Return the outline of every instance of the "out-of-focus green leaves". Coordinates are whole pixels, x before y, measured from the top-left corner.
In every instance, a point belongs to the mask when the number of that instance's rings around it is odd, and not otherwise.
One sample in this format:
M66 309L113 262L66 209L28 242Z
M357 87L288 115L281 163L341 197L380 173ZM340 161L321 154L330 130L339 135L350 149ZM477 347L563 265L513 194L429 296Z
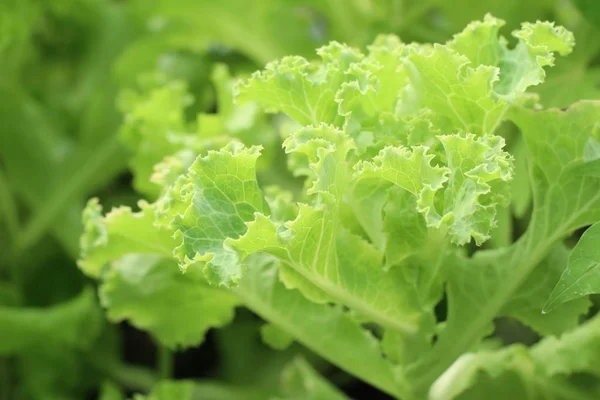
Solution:
M162 381L146 396L138 395L134 396L134 400L228 400L236 398L241 398L251 400L336 400L344 400L348 398L317 373L305 359L298 357L289 363L281 372L281 384L271 390L263 391L250 387L227 385L216 382L206 381Z
M44 352L44 347L63 346L69 349L86 349L93 343L100 331L103 319L95 301L95 296L91 290L85 290L80 296L65 304L55 306L48 309L38 309L16 308L3 306L0 310L0 324L2 328L0 332L0 354L7 355L39 351ZM39 340L43 337L44 341Z
M579 9L584 17L597 26L600 27L600 4L593 0L573 0L578 9Z
M286 368L282 373L282 385L283 399L298 399L323 400L327 399L338 400L344 400L348 398L334 386L329 383L314 370L311 365L301 358L295 358Z

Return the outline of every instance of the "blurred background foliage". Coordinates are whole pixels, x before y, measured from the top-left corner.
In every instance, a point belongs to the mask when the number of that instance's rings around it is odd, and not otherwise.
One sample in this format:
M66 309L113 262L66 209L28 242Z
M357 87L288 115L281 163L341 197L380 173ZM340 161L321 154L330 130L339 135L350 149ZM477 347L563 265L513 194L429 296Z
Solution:
M96 195L106 207L123 204L134 206L140 192L150 201L158 194L148 181L154 164L179 148L163 138L165 130L186 130L197 122L200 130L225 131L262 144L272 141L271 124L253 121L249 132L243 116L228 108L229 75L242 76L281 56L296 54L313 58L315 48L333 39L363 48L379 33L396 33L405 41L444 42L470 22L488 12L507 21L505 36L523 21L553 20L573 31L578 42L573 56L559 59L539 92L544 106L564 107L580 98L600 98L600 3L593 0L332 0L0 0L0 399L115 399L150 390L160 378L195 379L189 387L157 386L150 398L263 399L277 392L308 399L301 382L318 378L305 361L296 358L300 353L323 375L354 398L385 398L375 390L360 383L295 344L281 352L264 346L259 336L271 334L253 314L239 308L232 325L210 333L203 345L172 354L127 323L107 323L91 282L85 279L76 266L82 225L81 214L86 199ZM184 114L174 112L167 124L152 117L158 111L186 109ZM288 179L265 170L266 180Z

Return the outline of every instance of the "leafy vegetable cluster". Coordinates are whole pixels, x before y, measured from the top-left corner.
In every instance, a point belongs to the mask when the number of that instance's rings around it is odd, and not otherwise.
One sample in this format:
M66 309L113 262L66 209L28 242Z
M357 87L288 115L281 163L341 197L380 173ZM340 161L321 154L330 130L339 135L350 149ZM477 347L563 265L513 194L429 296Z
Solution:
M121 399L135 391L134 399L345 399L346 395L321 375L329 364L397 399L596 399L600 394L600 325L592 295L599 293L600 179L600 100L596 15L587 3L576 4L590 15L587 23L574 6L532 2L530 16L519 2L507 2L498 13L517 21L551 8L574 33L555 22L524 22L505 38L504 21L488 14L447 39L448 31L497 7L483 0L481 14L452 14L472 6L468 1L404 2L400 13L395 2L303 2L227 0L128 2L127 6L88 0L85 13L61 1L8 6L22 25L4 22L8 40L0 41L0 54L11 54L11 62L1 67L0 91L11 101L2 101L0 201L10 247L0 261L10 266L0 285L0 355L8 357L0 367L17 367L21 373L0 372L7 386L4 398L74 399L101 383L101 399ZM28 36L36 22L48 15L88 34L96 52L58 60L56 82L25 83L22 70L35 70L36 58L50 57ZM225 383L172 379L171 351L199 346L212 328L222 328ZM55 249L57 243L74 259L80 234L78 269L97 284L98 300L78 272L63 272L77 282L32 298L44 275L26 270L50 262L52 255L27 255L32 248ZM159 375L121 362L118 331L104 323L102 308L111 322L126 321L159 342ZM115 188L114 181L127 160L136 194ZM274 351L241 348L255 330ZM56 94L73 76L86 76L72 90ZM261 318L244 327L242 307ZM110 205L126 203L105 213L97 196ZM105 81L113 85L94 95L93 88ZM67 122L53 122L51 108ZM73 382L63 382L66 371L73 371ZM8 389L16 378L23 389ZM82 210L80 200L95 193ZM440 26L431 12L445 16ZM60 376L46 371L61 366ZM234 366L250 358L248 368ZM92 23L99 12L106 20ZM123 120L112 106L115 98Z

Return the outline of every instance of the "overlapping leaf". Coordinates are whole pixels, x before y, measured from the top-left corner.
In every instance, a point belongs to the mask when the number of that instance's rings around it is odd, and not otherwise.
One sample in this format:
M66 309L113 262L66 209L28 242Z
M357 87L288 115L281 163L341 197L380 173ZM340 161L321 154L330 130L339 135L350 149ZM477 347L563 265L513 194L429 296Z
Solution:
M100 296L109 318L114 321L129 320L134 326L149 332L162 343L170 347L188 347L196 345L203 341L206 331L211 328L225 325L233 319L234 307L239 303L238 299L221 289L209 286L200 271L190 271L186 274L182 274L174 261L163 259L155 255L132 254L115 261L105 276L100 288Z

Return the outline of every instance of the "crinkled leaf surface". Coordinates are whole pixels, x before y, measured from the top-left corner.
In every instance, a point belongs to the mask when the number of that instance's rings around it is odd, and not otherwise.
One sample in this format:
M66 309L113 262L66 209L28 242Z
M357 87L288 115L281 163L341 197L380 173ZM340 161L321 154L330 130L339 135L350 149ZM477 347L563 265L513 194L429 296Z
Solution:
M206 263L205 272L210 283L226 286L235 285L241 277L242 270L236 253L224 245L225 240L229 238L235 239L246 232L245 222L252 221L255 212L267 212L268 206L257 183L255 166L259 153L259 147L243 148L234 145L227 149L209 152L207 156L198 158L190 168L187 182L183 189L192 203L182 215L175 217L172 224L177 236L182 242L176 249L175 254L185 269L190 263L201 262Z
M156 206L144 202L140 203L140 211L134 213L130 207L122 207L114 209L104 216L102 214L102 209L97 199L91 199L83 213L84 233L80 239L81 251L79 265L83 272L92 277L99 277L107 263L130 253L144 253L159 254L165 256L170 256L176 244L172 237L172 233L167 230L154 226Z

